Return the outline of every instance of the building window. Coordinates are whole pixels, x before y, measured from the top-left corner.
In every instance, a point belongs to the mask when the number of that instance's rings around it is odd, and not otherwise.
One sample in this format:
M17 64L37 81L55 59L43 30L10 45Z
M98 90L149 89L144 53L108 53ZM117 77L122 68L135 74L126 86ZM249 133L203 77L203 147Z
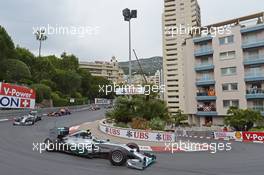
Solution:
M252 59L257 58L259 57L259 50L257 49L250 49L252 50L248 50L245 55L247 58L254 58Z
M238 90L238 83L224 83L226 84L222 84L222 90L225 91L234 91Z
M248 34L243 37L244 41L242 42L246 43L254 41L258 40L257 39L257 34L255 33L251 33L249 34Z
M222 76L226 76L235 75L236 73L236 67L230 67L226 68L221 68L221 72Z
M220 59L222 60L231 59L235 59L236 55L235 51L227 51L229 52L224 52L220 53Z
M228 108L232 106L233 107L239 107L239 100L223 100L223 106L224 108Z
M219 43L220 45L229 44L234 42L234 36L232 35L230 36L219 38Z

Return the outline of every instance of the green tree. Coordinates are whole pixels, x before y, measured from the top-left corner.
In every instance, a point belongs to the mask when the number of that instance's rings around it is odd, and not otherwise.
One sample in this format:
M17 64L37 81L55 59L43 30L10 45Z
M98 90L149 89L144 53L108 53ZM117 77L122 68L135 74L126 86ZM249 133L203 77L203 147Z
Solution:
M166 126L166 122L158 117L151 119L150 124L151 129L154 130L164 130L165 126Z
M31 86L36 92L36 101L37 103L41 103L44 99L48 100L51 99L51 90L49 86L42 84L34 84Z
M92 78L92 76L89 72L89 71L83 69L80 69L79 68L78 73L81 77L81 83L80 92L81 92L83 96L88 97L90 97L92 81L93 76Z
M62 63L62 60L54 55L51 55L43 57L44 58L48 60L49 60L49 61L53 66L55 69L62 69L62 65L61 67Z
M175 115L174 114L171 118L172 120L171 121L176 127L180 125L182 121L187 120L187 115L182 113L184 112L182 110L178 110Z
M41 57L39 58L37 58L35 63L32 68L32 72L33 78L35 82L39 82L44 79L49 80L47 79L52 79L55 74L56 71L54 66L49 59Z
M154 118L159 118L163 120L164 121L168 121L169 117L169 115L168 110L164 101L157 99L153 98L153 99L146 100L146 99L142 97L140 97L134 98L136 97L132 98L135 100L134 104L135 104L137 116L144 118L147 120L150 120Z
M111 111L107 113L107 117L112 119L116 121L118 124L119 122L126 123L131 122L133 118L141 118L146 120L150 122L153 118L153 125L155 125L159 122L156 121L162 120L163 122L167 122L169 118L169 115L168 110L165 103L162 101L158 99L153 99L147 100L146 101L145 96L140 95L142 96L134 96L131 98L127 97L129 96L118 97L115 104L115 108Z
M3 61L0 64L2 68L1 69L3 72L3 79L9 82L18 82L22 81L31 77L31 73L27 65L23 62L19 60L11 59L7 59Z
M0 80L7 79L3 76L5 76L5 73L3 68L4 64L1 63L3 61L7 59L14 59L16 54L14 44L11 38L6 31L1 25L0 27Z
M49 80L46 79L44 79L40 81L40 84L43 84L50 87L53 91L57 90L57 86L56 83L51 80L47 79Z
M75 72L74 71L56 70L56 73L53 80L57 83L57 88L62 92L65 94L71 95L72 94L78 90L81 84L81 76Z
M79 62L77 57L73 55L67 55L65 51L63 54L62 52L61 59L62 57L61 65L61 69L68 70L77 70L79 67Z
M225 124L230 126L234 128L237 131L247 131L251 129L254 125L254 123L260 122L263 121L263 117L262 117L260 112L249 109L239 109L236 107L230 107L227 113L228 114L225 118L224 120Z
M22 48L18 46L18 48L17 46L15 50L16 52L16 58L21 61L25 63L30 69L31 71L31 69L35 63L36 59L34 55L27 49L26 48Z
M1 50L0 55L0 61L4 60L5 59L14 59L16 55L15 51L15 47L13 42L11 38L6 31L1 25L0 28L0 52Z
M126 123L131 122L133 117L136 117L136 114L135 101L134 101L126 96L122 97L118 97L116 100L115 107L113 110L106 113L107 118L113 119L116 123Z
M108 86L113 88L112 83L112 82L103 77L101 77L93 76L91 82L90 90L89 91L89 95L90 99L99 98L107 98L111 99L114 98L114 91L109 88L108 90L112 92L106 93L106 87ZM104 87L104 89L103 91L99 88L102 87Z

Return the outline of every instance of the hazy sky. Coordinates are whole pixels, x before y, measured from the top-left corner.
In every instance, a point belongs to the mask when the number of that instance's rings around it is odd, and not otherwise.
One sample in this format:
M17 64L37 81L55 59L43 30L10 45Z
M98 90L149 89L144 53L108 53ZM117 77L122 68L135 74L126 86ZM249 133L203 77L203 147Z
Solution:
M64 51L74 54L84 61L105 60L109 60L113 55L117 56L119 60L126 60L128 56L128 23L123 20L122 9L127 8L138 9L138 18L132 20L132 27L133 47L137 50L139 57L162 56L162 35L161 16L163 8L163 0L43 0L0 0L0 25L4 26L12 38L15 43L30 50L37 55L38 44L33 34L33 27L66 27L72 33L64 34L58 34L48 35L48 40L43 43L43 55L54 54L59 55ZM201 7L202 24L205 25L232 18L246 15L257 12L264 11L264 0L198 0ZM83 28L92 29L92 34L85 34L81 36ZM79 35L75 34L72 27L76 27L80 31Z

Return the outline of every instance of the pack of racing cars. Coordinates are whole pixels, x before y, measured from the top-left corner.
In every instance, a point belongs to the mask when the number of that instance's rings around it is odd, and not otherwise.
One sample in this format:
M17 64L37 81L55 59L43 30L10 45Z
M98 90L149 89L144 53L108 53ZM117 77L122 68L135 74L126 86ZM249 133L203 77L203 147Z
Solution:
M14 119L13 124L14 126L19 125L23 126L34 125L34 124L42 119L40 115L38 115L37 111L33 111L29 112L29 114L25 115L22 116Z
M69 128L65 127L60 128L55 128L50 130L49 138L46 138L44 142L46 151L49 152L62 152L80 156L90 158L90 159L95 158L105 158L109 160L112 165L117 166L121 166L126 165L131 168L142 170L144 169L156 161L156 156L150 153L140 152L139 146L134 143L123 144L115 143L110 142L110 140L100 140L93 136L89 130L80 130L69 134Z

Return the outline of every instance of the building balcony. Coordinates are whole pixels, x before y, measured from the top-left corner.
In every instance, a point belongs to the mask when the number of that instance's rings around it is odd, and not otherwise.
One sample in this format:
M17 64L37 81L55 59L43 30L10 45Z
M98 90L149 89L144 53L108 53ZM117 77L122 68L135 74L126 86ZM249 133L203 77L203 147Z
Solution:
M244 65L249 65L260 64L264 64L264 55L257 55L255 56L245 57L244 61Z
M213 64L208 62L209 63L204 63L196 65L195 67L195 71L199 71L212 70L214 69L214 65Z
M210 41L214 38L210 35L206 36L197 37L193 38L193 42L196 43L198 43L206 41Z
M214 85L215 83L215 81L213 77L201 77L203 78L199 78L196 80L196 84L197 86L208 85Z
M263 89L253 88L252 89L246 90L246 98L249 99L264 99L264 90Z
M249 82L252 81L263 81L264 79L264 72L262 71L258 72L247 72L245 75L245 81Z
M264 47L264 39L250 39L252 40L244 41L242 45L242 49L248 49L260 47Z
M205 47L195 50L194 55L196 57L204 56L208 55L212 55L214 52L212 47L210 46L206 46L208 47Z
M259 24L257 25L256 25L252 27L250 27L242 28L241 31L242 34L253 32L259 31L260 30L264 30L264 25L263 24Z
M255 111L259 111L263 117L264 115L264 106L250 106L247 108L254 110Z
M210 91L206 92L198 92L197 94L197 98L196 96L197 101L215 101L216 99L215 92L213 91Z
M218 115L218 114L215 107L213 106L215 105L201 105L203 106L199 106L197 109L197 115L200 116L214 116Z

